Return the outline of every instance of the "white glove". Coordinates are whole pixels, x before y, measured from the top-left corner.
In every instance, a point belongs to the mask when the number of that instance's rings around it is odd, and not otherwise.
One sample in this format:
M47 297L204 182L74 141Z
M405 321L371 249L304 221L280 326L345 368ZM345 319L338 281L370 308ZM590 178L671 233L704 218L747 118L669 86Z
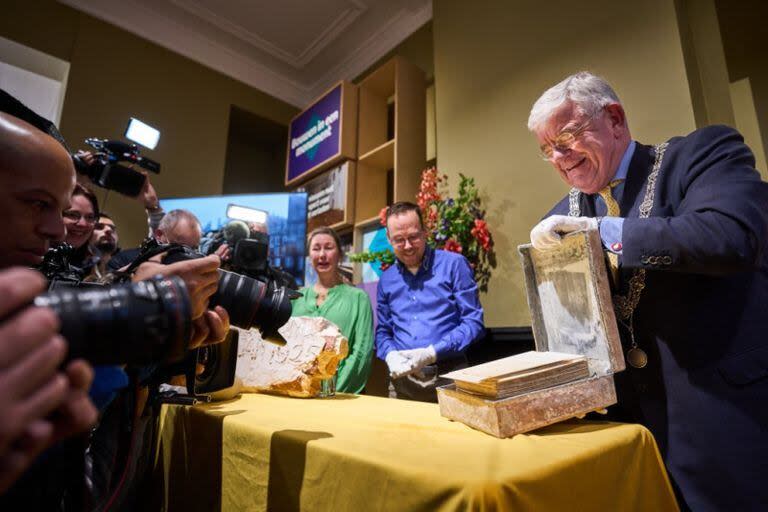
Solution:
M589 217L574 217L562 215L553 215L539 222L532 230L530 234L531 242L536 249L543 250L547 250L555 248L559 245L562 239L562 235L576 231L592 229L598 229L597 219Z
M388 353L385 358L385 361L388 367L391 378L398 378L411 372L412 370L412 361L403 355L401 351L393 350Z
M428 365L435 363L437 359L436 352L433 345L426 346L428 347L400 351L400 353L411 361L411 369L408 373L412 373L419 370Z

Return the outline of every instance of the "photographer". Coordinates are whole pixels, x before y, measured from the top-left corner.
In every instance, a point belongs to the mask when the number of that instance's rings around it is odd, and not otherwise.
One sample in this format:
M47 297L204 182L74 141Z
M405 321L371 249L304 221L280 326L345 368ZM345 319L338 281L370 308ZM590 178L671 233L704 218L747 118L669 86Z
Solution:
M95 225L89 244L90 250L94 258L94 263L93 270L89 278L93 280L97 280L103 277L108 271L107 266L112 257L119 251L119 237L116 224L109 214L102 211Z
M68 262L76 268L81 280L92 272L95 262L89 245L99 214L98 200L93 192L82 185L76 184L71 198L69 207L62 213L66 230L64 242L72 246L73 250Z
M10 490L0 497L0 510L12 510L21 506L34 510L58 508L71 496L77 504L83 493L83 440L59 446L62 439L88 430L96 418L96 411L87 394L92 378L92 367L84 361L71 361L64 371L58 369L67 352L65 340L56 333L60 327L53 312L45 308L23 308L45 287L37 273L22 271L10 277L0 273L0 387L4 415L0 420L0 490ZM0 241L0 269L15 265L37 266L52 242L64 240L65 232L62 211L70 207L71 195L75 185L75 175L71 157L60 143L20 119L0 113L0 198L8 214L5 235ZM189 292L192 314L190 347L221 341L228 331L229 317L223 309L207 310L208 297L216 290L218 258L212 257L155 268L150 263L138 269L134 279L148 278L158 274L181 276ZM53 446L20 481L13 483L30 465L38 453ZM136 411L141 414L141 399L135 399Z
M156 192L147 173L143 171L137 171L142 173L146 177L143 187L135 199L141 203L144 207L146 212L148 225L148 237L154 237L161 221L164 217L165 213L161 206ZM140 253L140 248L132 248L124 250L118 250L110 259L106 266L106 271L115 271L120 269L131 263ZM82 159L83 154L90 155L90 152L78 152ZM84 157L84 161L91 161L92 155L89 159Z
M0 272L0 397L3 414L0 420L0 491L6 491L31 464L39 453L69 436L87 431L96 419L96 410L86 395L93 375L91 367L85 361L71 361L63 372L59 368L67 353L64 341L58 334L58 321L50 310L27 307L33 297L45 290L45 282L38 273L21 268ZM68 205L74 185L74 171L68 154L60 144L28 124L14 117L0 113L0 200L6 209L7 220L4 237L0 238L0 268L5 269L14 265L35 265L40 263L51 242L64 238L64 225L61 213Z

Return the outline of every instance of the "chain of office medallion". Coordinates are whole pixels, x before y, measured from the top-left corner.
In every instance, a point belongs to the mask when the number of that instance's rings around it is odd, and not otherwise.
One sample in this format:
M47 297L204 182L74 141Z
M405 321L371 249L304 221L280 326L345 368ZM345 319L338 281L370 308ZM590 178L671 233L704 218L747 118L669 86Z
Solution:
M638 304L645 285L646 269L635 269L629 280L629 291L626 296L614 295L614 301L615 307L621 319L626 320L630 318ZM652 170L647 180L645 195L639 209L639 218L649 218L652 209L655 193L657 179L668 143L664 143L654 147L655 159ZM576 217L581 215L580 208L580 197L581 193L577 188L572 188L569 193L569 215Z

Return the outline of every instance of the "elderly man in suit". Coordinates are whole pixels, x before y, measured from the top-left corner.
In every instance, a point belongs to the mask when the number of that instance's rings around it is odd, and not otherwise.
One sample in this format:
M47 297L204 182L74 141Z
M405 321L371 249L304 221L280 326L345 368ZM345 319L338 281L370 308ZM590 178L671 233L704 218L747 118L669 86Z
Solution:
M645 424L654 434L678 491L681 507L696 510L768 510L768 405L768 184L760 180L753 155L737 131L725 126L710 126L651 147L632 140L623 107L610 85L595 75L581 71L547 90L533 105L527 126L538 139L542 155L573 189L531 232L531 241L539 250L555 246L566 232L597 227L606 250L606 261L613 277L614 302L629 368L618 376L619 406L624 418Z

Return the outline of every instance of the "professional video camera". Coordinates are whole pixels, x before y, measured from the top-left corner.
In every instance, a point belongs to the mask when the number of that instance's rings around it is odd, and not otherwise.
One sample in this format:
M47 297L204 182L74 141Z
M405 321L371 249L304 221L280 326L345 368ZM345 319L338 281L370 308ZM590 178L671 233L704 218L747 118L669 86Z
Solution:
M246 223L240 220L232 220L218 231L209 233L208 240L203 240L201 244L201 251L205 254L213 254L225 242L231 249L231 256L229 261L224 263L225 268L279 288L283 287L294 290L298 289L295 280L290 274L280 269L272 267L269 263L269 249L270 239L268 234L256 231L252 231Z
M160 164L141 155L137 145L119 141L94 138L89 138L84 141L98 151L95 153L96 161L89 166L80 156L73 155L73 160L77 171L87 176L97 185L133 197L138 196L147 178L142 173L130 167L123 166L118 162L126 162L130 164L137 164L148 171L159 173L161 168Z

